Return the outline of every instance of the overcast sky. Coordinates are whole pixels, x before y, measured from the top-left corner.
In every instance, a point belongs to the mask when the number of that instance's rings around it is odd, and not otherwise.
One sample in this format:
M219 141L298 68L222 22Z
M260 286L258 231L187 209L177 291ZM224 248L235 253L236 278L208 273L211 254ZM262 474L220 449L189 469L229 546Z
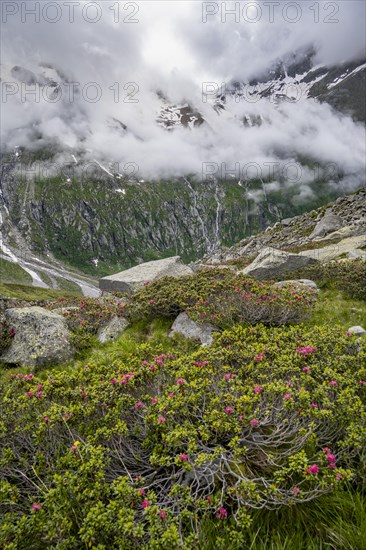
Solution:
M278 58L312 44L317 50L316 63L329 65L360 58L365 54L365 4L362 0L293 2L281 1L204 2L196 1L100 2L76 1L40 2L40 13L33 14L37 1L2 1L2 32L1 47L2 79L6 81L8 68L18 64L39 74L38 63L49 63L61 69L68 79L80 83L96 82L104 90L101 99L94 104L79 96L72 102L21 102L15 95L2 103L2 142L7 146L28 145L31 134L24 127L37 127L47 139L57 138L67 147L78 148L81 138L92 156L123 163L134 162L139 165L141 174L149 177L199 172L203 162L262 162L278 158L278 143L289 162L299 154L312 156L321 162L340 162L349 174L361 173L364 165L364 129L347 118L335 115L329 107L305 100L277 111L272 103L230 105L230 115L210 120L210 126L193 131L186 129L168 133L155 125L155 121L161 102L154 92L159 89L173 102L189 101L208 117L208 106L202 104L202 82L226 82L232 79L245 81L261 73ZM244 114L261 114L269 122L258 128L242 129L238 122ZM117 118L127 125L131 132L121 137L105 123L111 117ZM136 103L128 104L123 99L133 90ZM123 91L124 84L133 82L136 86ZM116 82L120 91L119 102L115 98Z

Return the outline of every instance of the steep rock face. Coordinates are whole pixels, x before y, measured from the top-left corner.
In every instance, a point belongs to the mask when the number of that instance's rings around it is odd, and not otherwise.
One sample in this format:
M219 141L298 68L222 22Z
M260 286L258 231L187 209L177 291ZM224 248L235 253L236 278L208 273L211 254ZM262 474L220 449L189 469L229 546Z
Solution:
M65 319L59 315L42 308L35 306L36 307L16 308L7 310L5 314L6 323L15 330L15 335L10 346L0 358L0 361L5 364L19 364L37 368L49 364L54 364L68 360L73 356L73 352L70 342L70 334L67 328Z

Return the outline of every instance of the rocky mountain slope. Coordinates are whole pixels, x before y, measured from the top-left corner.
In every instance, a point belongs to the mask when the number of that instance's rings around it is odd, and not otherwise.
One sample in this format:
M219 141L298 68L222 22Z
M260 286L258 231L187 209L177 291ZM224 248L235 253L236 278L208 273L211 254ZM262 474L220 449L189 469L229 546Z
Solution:
M326 261L334 259L349 258L366 258L366 188L362 187L354 193L344 197L340 197L333 202L305 214L282 220L258 234L243 240L233 246L205 256L203 263L232 263L240 265L245 265L265 247L271 247Z

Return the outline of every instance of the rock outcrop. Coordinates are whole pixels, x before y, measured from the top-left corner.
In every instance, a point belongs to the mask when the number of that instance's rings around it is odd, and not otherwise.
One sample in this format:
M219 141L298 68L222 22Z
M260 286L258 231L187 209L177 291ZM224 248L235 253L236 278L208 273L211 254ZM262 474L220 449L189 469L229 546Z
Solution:
M10 346L0 358L0 362L6 364L18 364L35 368L51 364L61 363L73 357L73 350L70 341L70 334L66 324L66 320L62 316L37 306L35 307L18 308L8 309L5 313L5 319L8 325L14 329L15 334Z
M143 263L125 271L100 279L99 286L102 291L113 292L113 291L124 292L130 294L137 291L149 282L155 281L165 276L176 277L193 274L193 270L181 262L180 256L176 256L160 260Z
M308 258L297 254L293 254L269 247L263 249L253 262L242 271L242 273L252 276L259 280L270 279L276 279L292 272L317 263L317 261L312 258Z
M199 323L192 321L186 313L181 313L174 322L171 329L170 336L172 336L175 334L180 334L184 337L201 341L202 345L206 346L211 344L213 339L212 336L213 332L218 331L213 326L207 323Z

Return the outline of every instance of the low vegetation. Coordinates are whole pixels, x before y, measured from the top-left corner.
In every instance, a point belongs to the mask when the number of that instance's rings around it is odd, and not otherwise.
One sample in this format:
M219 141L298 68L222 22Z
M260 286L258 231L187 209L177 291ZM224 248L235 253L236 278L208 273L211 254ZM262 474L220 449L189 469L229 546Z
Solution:
M329 284L325 280L317 301L310 291L303 292L291 286L281 289L223 269L200 272L191 278L167 279L147 285L127 303L122 296L100 301L71 297L51 303L50 308L62 308L81 350L76 362L34 373L24 368L4 371L1 380L0 467L2 472L0 546L6 549L162 549L340 549L359 550L366 539L366 349L363 341L346 331L345 307L365 319L366 303L357 289L359 275L348 279L340 263ZM167 337L173 319L183 310L198 322L211 322L219 329L210 348L177 336ZM93 338L97 330L112 315L128 316L131 326L116 342L97 346ZM337 286L348 280L357 291L352 298ZM355 273L364 268L356 264Z

